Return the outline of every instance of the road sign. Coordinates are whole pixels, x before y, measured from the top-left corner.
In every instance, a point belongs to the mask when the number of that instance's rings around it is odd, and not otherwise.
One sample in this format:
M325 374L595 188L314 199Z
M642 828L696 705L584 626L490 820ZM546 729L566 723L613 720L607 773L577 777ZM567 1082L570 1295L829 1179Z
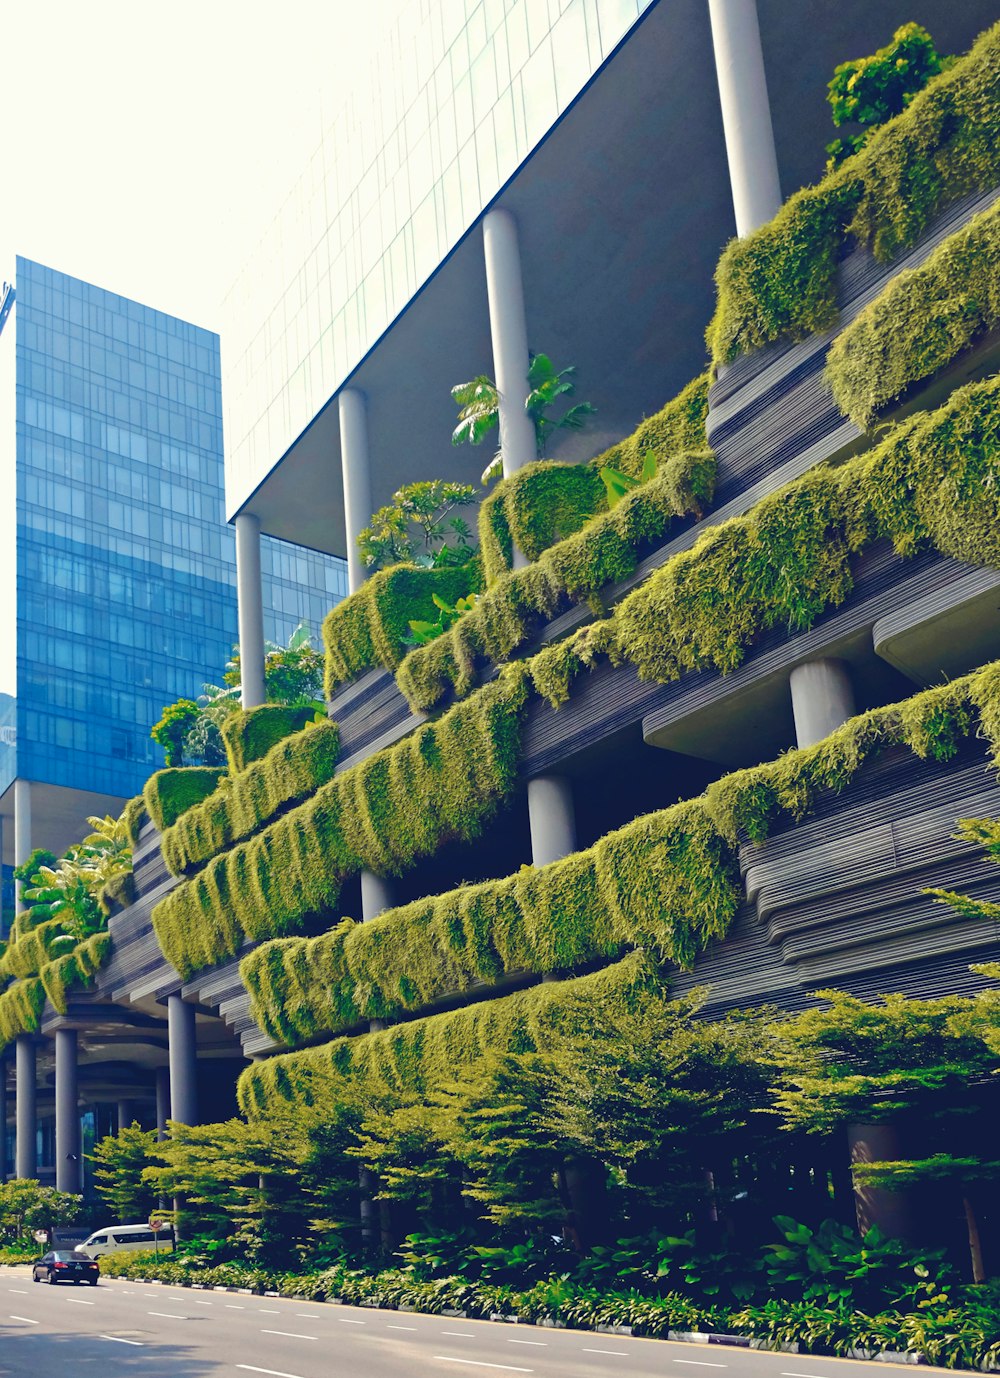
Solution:
M33 1237L36 1242L40 1244L48 1242L48 1234L47 1230L41 1229L33 1231Z
M151 1230L155 1232L163 1228L167 1222L159 1218L150 1218L148 1223Z

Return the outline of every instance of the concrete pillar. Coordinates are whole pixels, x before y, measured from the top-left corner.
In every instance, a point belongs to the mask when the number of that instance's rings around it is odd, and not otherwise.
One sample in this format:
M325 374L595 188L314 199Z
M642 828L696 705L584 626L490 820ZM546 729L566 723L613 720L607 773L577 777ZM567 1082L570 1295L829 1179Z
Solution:
M15 1087L16 1101L16 1131L15 1174L17 1178L28 1179L35 1178L37 1174L36 1047L31 1035L20 1035L16 1041Z
M78 1100L78 1039L76 1029L57 1029L55 1036L55 1151L56 1186L58 1190L79 1194L82 1190L82 1173L80 1123Z
M756 0L709 0L712 35L737 232L741 238L771 219L781 207L781 194L757 11Z
M534 425L524 409L529 361L524 297L516 221L505 209L494 209L483 220L483 235L495 382L499 393L499 425L504 477L508 476L537 457L537 445Z
M259 517L251 513L242 513L235 518L238 609L238 625L241 677L241 705L245 709L265 704L263 599L261 569Z
M173 1121L190 1126L198 1124L197 1101L197 1054L195 1008L174 993L168 997L169 1074L170 1084L170 1117Z
M167 1123L170 1117L170 1093L169 1070L167 1066L157 1067L155 1074L156 1118L157 1137L160 1142L167 1138Z
M571 784L564 776L538 776L528 781L527 794L533 866L543 866L562 858L577 850L575 814Z
M368 870L363 870L360 874L362 921L366 923L393 906L395 902L392 879L380 876ZM385 1020L372 1018L369 1022L369 1032L380 1031L386 1027Z
M341 455L347 551L349 592L357 592L369 573L355 544L360 531L368 527L373 511L370 470L366 398L362 391L349 387L341 392L338 399Z
M849 671L845 663L836 659L819 659L797 666L791 673L789 681L796 735L796 743L799 748L810 746L829 735L855 714L855 701Z
M121 1098L117 1103L117 1121L118 1133L121 1133L122 1129L130 1126L137 1118L132 1100L128 1098Z
M5 1057L0 1054L0 1183L6 1182L10 1168L7 1150L7 1118L8 1114L7 1091L7 1066Z
M16 866L26 861L32 850L32 807L31 784L28 780L16 779L14 785L15 842L14 849L14 862ZM23 884L19 881L16 886L16 910L19 914L27 907L22 897Z
M910 1198L906 1192L889 1190L861 1183L855 1180L854 1187L856 1209L859 1229L862 1234L875 1225L882 1233L892 1238L909 1239L913 1238L913 1217ZM848 1145L852 1167L859 1163L894 1161L906 1156L901 1150L898 1131L894 1124L852 1124L847 1127Z

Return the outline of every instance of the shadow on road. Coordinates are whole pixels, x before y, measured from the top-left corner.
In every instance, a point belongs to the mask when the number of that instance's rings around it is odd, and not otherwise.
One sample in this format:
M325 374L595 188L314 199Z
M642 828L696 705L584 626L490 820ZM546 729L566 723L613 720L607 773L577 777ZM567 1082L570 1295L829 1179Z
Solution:
M208 1378L225 1370L227 1366L223 1360L198 1355L184 1344L164 1342L145 1337L141 1331L118 1331L121 1336L139 1342L132 1345L73 1332L53 1333L11 1324L0 1324L0 1378L39 1378L40 1374L64 1375L68 1378L84 1378L89 1375L142 1373L144 1378Z

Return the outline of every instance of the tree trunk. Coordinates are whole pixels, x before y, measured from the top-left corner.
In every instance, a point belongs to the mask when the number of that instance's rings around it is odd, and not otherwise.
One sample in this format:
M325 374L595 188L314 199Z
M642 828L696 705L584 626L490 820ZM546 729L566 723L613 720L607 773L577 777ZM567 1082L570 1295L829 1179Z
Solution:
M978 1219L973 1203L968 1195L963 1195L962 1199L967 1228L973 1279L973 1283L983 1283L986 1278Z
M907 1240L913 1238L913 1222L908 1192L894 1191L854 1181L856 1211L859 1231L863 1235L874 1225L887 1237ZM890 1124L851 1124L847 1128L851 1164L899 1160L902 1156L897 1128Z

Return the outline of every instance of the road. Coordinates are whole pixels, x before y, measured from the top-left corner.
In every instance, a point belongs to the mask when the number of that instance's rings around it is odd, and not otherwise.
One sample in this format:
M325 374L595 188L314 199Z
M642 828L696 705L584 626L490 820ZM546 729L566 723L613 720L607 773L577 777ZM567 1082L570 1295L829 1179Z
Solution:
M877 1378L889 1365L578 1332L169 1287L109 1279L95 1287L33 1285L27 1268L0 1270L0 1378L37 1378L41 1374L79 1378L109 1374L153 1378L426 1378L501 1378L505 1374L552 1378L790 1378Z

